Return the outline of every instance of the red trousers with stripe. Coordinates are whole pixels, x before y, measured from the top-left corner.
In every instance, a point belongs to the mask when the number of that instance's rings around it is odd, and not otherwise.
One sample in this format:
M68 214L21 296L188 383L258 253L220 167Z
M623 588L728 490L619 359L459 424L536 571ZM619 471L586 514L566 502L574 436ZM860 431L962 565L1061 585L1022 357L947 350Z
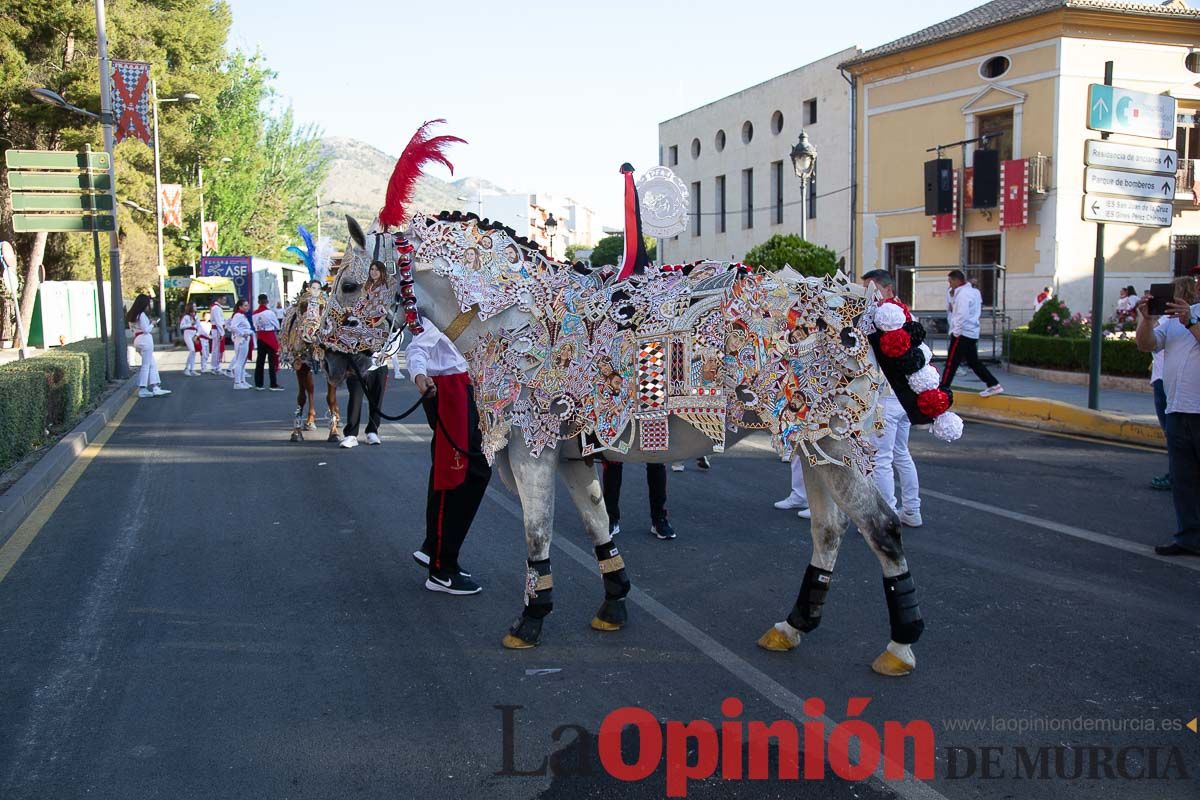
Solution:
M467 476L462 484L450 491L437 491L433 488L434 478L433 466L434 442L431 441L431 463L427 493L426 536L421 550L430 556L430 573L442 575L455 573L459 570L458 555L490 481L491 469L481 452L482 436L479 430L479 417L472 389L468 389L468 442L455 442L470 451L470 455L458 455L468 462ZM437 419L437 396L423 400L423 406L430 427L436 431Z

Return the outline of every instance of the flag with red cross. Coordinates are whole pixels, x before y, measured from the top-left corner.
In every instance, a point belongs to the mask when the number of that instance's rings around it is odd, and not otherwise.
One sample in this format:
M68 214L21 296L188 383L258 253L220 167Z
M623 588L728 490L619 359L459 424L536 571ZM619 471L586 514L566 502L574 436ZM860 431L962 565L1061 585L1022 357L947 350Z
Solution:
M113 60L111 85L112 93L112 110L115 123L115 139L117 143L130 136L140 139L148 145L152 145L152 137L149 120L150 104L150 63L119 60Z

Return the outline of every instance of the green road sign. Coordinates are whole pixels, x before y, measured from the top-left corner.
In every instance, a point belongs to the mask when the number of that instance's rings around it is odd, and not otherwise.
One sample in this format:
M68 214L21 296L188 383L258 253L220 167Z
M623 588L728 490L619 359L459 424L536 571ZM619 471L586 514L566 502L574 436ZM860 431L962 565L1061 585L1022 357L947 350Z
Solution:
M83 172L75 173L57 172L23 172L14 170L9 172L10 188L14 190L84 190L93 189L107 192L110 186L109 177L106 172L91 172L89 185L89 173Z
M1088 98L1088 129L1155 139L1173 139L1175 134L1177 104L1174 97L1130 90L1101 84L1090 84Z
M190 277L182 277L175 276L163 278L164 288L173 288L180 289L189 288L192 278Z
M90 215L68 214L14 213L12 217L14 232L89 232L94 229L98 231L115 231L115 223L112 214Z
M44 193L15 192L11 195L13 211L85 211L100 210L111 211L113 206L111 196L107 194L65 193L54 194Z
M31 150L6 150L5 155L6 165L11 169L81 170L108 170L110 165L107 153L102 152L41 151Z

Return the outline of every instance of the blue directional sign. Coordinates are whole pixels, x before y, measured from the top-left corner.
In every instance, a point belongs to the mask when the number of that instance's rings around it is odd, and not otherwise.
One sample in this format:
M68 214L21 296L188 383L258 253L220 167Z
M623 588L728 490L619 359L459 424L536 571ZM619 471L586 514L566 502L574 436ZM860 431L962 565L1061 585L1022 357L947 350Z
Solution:
M1087 128L1094 130L1157 139L1171 139L1175 136L1176 99L1166 95L1154 94L1092 83L1089 87Z

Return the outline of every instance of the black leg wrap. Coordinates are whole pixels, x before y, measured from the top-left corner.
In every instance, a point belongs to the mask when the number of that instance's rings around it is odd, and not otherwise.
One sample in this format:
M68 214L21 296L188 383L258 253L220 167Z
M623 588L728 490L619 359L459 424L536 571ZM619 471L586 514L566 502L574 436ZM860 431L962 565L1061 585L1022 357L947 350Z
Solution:
M525 591L525 608L521 616L540 620L549 614L553 608L553 583L550 559L539 561L528 561Z
M509 632L514 636L522 640L531 644L535 644L539 642L543 624L543 618L535 618L527 616L523 613L510 627Z
M600 620L622 626L629 620L625 600L631 588L631 583L627 576L623 560L616 545L611 542L595 547L595 552L602 574L605 592L605 600L596 615Z
M919 609L915 586L911 574L907 572L899 576L883 579L888 608L892 640L901 644L911 644L917 642L924 628L924 623Z
M801 588L793 609L786 619L788 623L801 632L809 632L815 629L821 622L822 609L830 586L832 572L809 564L804 575Z

